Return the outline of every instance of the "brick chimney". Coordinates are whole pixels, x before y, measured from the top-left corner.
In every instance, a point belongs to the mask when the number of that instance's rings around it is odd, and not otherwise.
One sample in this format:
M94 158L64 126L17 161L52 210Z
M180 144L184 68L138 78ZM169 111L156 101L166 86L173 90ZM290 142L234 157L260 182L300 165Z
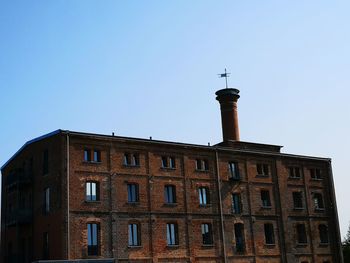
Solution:
M218 100L220 104L222 125L223 141L233 140L238 141L240 140L239 133L238 117L237 108L237 102L240 97L238 89L230 88L227 88L219 90L215 93L217 95L216 100Z

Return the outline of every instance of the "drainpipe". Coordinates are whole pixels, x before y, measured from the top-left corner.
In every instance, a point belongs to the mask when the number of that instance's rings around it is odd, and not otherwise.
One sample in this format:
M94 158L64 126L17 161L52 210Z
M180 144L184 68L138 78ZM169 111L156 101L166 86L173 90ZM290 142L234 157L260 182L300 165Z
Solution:
M70 168L69 164L70 164L69 145L69 134L67 131L66 140L67 144L66 147L67 161L66 165L67 173L67 258L69 261L70 257L70 220L69 209L70 205L69 201L70 195L69 187L70 173Z
M224 227L224 222L222 205L221 190L221 181L219 175L219 166L218 151L216 148L215 151L216 162L217 178L218 191L219 201L219 206L221 225L221 232L223 244L224 263L228 262L227 261L226 248L225 238Z

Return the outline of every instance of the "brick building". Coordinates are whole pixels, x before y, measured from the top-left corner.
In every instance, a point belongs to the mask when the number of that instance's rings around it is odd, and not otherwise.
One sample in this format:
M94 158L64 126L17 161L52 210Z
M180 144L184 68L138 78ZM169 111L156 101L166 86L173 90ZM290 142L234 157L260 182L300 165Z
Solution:
M58 130L28 142L2 167L2 219L1 252L2 262L28 262L41 259L85 259L111 258L118 262L272 262L325 263L342 262L338 220L330 159L281 153L281 146L244 142L239 140L237 111L238 89L224 89L216 92L221 108L223 142L213 146L209 146L141 139Z

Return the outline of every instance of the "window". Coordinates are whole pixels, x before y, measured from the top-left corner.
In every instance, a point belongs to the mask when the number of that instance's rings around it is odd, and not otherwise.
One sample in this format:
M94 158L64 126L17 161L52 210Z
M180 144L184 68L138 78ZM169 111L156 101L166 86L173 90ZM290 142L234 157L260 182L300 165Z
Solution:
M174 157L162 156L161 159L161 166L162 168L166 168L175 169L176 167L175 163L175 159Z
M49 165L48 154L48 150L46 149L43 153L43 175L44 175L48 174L49 170Z
M324 206L322 194L318 193L314 193L313 195L313 199L315 207L315 210L324 210Z
M210 199L209 190L207 187L201 187L198 189L199 197L199 204L202 206L204 206L210 203Z
M99 225L95 223L89 223L88 225L87 223L88 231L88 255L97 255L99 254L98 249L99 251Z
M234 227L235 241L236 245L235 248L236 252L241 253L243 253L245 249L244 229L244 225L241 223L236 223L235 225L234 223Z
M311 179L316 180L320 180L322 179L321 170L317 168L313 168L309 170Z
M322 224L318 226L320 241L321 244L327 244L329 243L328 228L326 225Z
M307 243L307 237L306 233L305 224L298 224L296 225L297 237L297 241L299 244L303 244Z
M99 150L94 149L93 152L93 159L91 159L91 151L92 153L91 149L84 149L84 161L87 162L97 162L95 163L101 162L101 151Z
M271 244L275 244L274 233L273 223L272 225L271 223L267 223L265 224L264 225L265 239L265 243L269 245Z
M49 259L49 236L48 232L44 232L43 235L43 259Z
M176 223L167 223L167 245L170 246L178 245L179 244L178 239L178 227Z
M44 203L43 210L44 214L48 214L50 211L50 188L45 188L44 193Z
M99 199L99 184L96 182L86 182L86 201L98 201Z
M301 174L300 169L299 167L289 167L289 177L292 178L301 178Z
M84 149L84 161L87 162L91 162L91 150L89 149Z
M128 229L128 245L131 246L140 246L141 244L140 234L139 225L134 223L133 224L129 224Z
M101 162L101 152L98 150L94 150L93 155L93 161L96 162Z
M172 185L167 185L164 187L164 191L165 203L169 204L173 204L176 203L176 187Z
M129 166L139 166L140 164L139 158L139 154L133 153L135 154L125 153L124 156L124 165Z
M234 162L230 162L228 163L229 175L230 179L234 180L238 180L240 179L239 172L238 163Z
M202 244L205 245L212 245L213 243L213 242L212 225L207 223L201 225L202 237Z
M196 159L196 170L201 171L208 171L209 169L208 161L206 160Z
M138 184L132 183L131 184L127 184L128 200L129 203L134 203L139 202L139 189Z
M293 195L293 199L294 209L302 209L303 207L303 203L302 192L293 192L292 195Z
M271 203L269 191L267 190L261 190L261 196L262 206L265 207L271 207Z
M256 166L257 168L257 174L263 176L268 176L269 174L269 165L267 164L258 163Z
M242 207L241 198L240 194L236 193L232 194L232 213L235 214L240 214L242 210Z

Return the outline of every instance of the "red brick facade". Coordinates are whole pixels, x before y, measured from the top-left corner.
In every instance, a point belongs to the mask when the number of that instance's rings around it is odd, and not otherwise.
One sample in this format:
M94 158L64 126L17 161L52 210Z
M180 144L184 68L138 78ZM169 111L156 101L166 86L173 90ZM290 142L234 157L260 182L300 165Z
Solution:
M225 143L215 146L203 146L60 131L51 135L29 144L3 167L2 228L2 257L8 262L25 262L44 258L44 233L48 232L48 259L114 258L121 262L339 262L339 233L332 181L330 159L289 155L280 153L278 147L240 142ZM88 223L98 223L98 256L88 256ZM86 182L95 182L98 187L98 201L86 201ZM177 245L167 245L167 223L177 225ZM138 236L140 244L136 246L129 246L129 224L137 224L139 231ZM100 162L83 161L85 149L96 150L100 153ZM175 203L165 204L164 189L167 184L175 188ZM212 244L203 244L202 224L210 225L212 232ZM128 202L128 184L136 184L138 189L138 202ZM43 192L46 187L50 187L50 212L43 214ZM242 251L237 251L235 224L243 225ZM228 166L230 162L237 163L239 171L239 179L231 180ZM240 194L240 213L233 213L232 194ZM138 156L138 165L125 165L124 156L126 154ZM162 168L162 157L172 157L175 162L175 168ZM297 225L304 225L306 242L298 243ZM302 208L294 208L293 192L301 192ZM319 225L327 226L327 242L320 243ZM266 224L272 224L272 244L267 244L265 233ZM321 194L324 204L317 210L313 196L316 192ZM200 205L199 191L201 187L207 190L206 205ZM43 174L43 153L48 149L48 174ZM15 211L31 211L26 220L13 216ZM270 200L267 206L262 204L262 191L267 191ZM30 179L26 181L22 178L10 179L17 171L18 175L27 173ZM300 171L295 178L291 178L289 167L297 167ZM311 178L310 169L318 168L321 178ZM258 174L257 165L265 164L266 174ZM206 162L207 170L196 167L197 160Z

